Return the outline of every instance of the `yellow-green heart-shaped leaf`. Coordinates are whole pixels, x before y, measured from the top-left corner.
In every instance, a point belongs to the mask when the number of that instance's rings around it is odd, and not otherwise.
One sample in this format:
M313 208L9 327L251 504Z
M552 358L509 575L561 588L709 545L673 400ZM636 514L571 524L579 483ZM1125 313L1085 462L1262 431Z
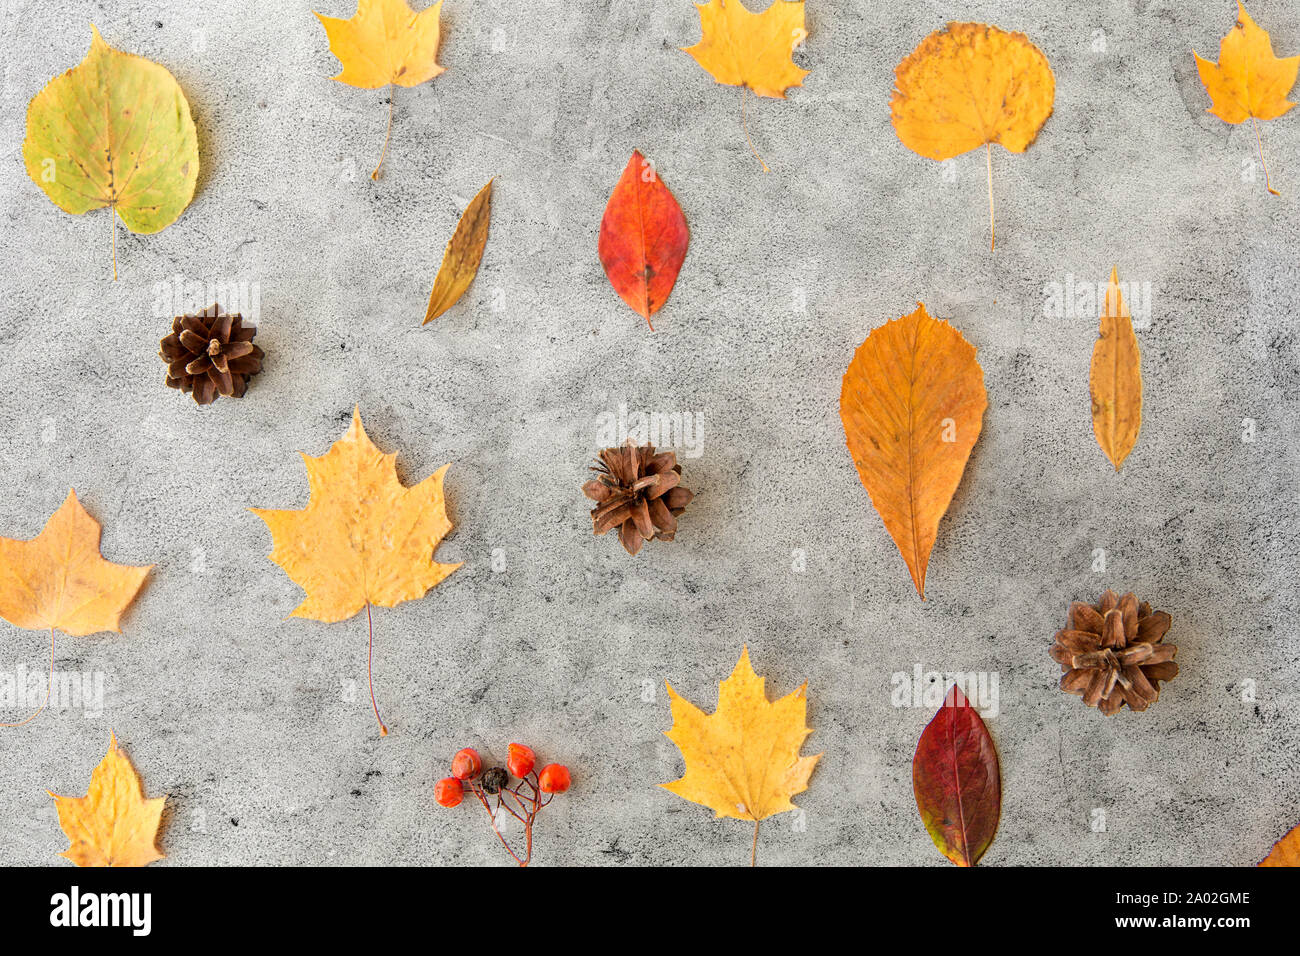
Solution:
M90 52L80 64L51 80L29 103L23 155L28 174L57 206L73 215L108 206L133 233L155 233L174 222L193 198L199 166L196 132L185 95L171 73L159 64L109 47L93 24Z

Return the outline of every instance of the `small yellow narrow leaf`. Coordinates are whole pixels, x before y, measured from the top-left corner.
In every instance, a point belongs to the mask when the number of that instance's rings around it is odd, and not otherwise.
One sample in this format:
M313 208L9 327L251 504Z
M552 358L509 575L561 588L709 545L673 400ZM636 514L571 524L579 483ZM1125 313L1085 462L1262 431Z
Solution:
M422 324L426 324L444 313L459 300L475 278L487 241L490 218L492 179L476 195L464 211L452 237L448 242L429 299L425 317Z
M1136 443L1141 423L1142 388L1139 347L1127 307L1124 302L1119 287L1117 269L1113 269L1106 293L1100 323L1100 335L1095 345L1091 362L1090 383L1094 432L1098 444L1118 471Z
M806 724L806 684L775 702L768 702L763 679L754 672L746 647L729 678L719 684L718 709L709 715L668 687L674 725L665 734L680 748L687 769L681 779L660 786L683 798L713 809L717 816L759 821L773 814L796 809L790 797L805 790L819 755L801 756L799 752L811 729Z
M70 841L70 847L60 855L83 867L141 867L164 857L157 847L157 838L165 797L145 799L139 777L125 753L118 746L114 735L110 734L110 748L101 763L92 771L90 783L86 797L66 797L48 793L55 799L60 825Z

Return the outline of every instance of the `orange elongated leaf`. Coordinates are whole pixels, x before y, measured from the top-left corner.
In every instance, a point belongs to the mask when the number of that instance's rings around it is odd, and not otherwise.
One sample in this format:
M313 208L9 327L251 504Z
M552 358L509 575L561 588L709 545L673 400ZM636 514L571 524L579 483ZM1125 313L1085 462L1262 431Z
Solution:
M1118 471L1136 443L1141 424L1142 388L1140 352L1128 309L1123 300L1118 281L1117 269L1113 269L1106 292L1100 323L1100 335L1094 346L1090 372L1090 385L1094 433L1098 444Z
M945 321L935 320L920 302L916 311L874 330L856 352L843 378L840 410L849 449L862 482L907 565L918 594L924 599L926 571L940 521L950 504L980 431L987 398L975 348Z
M922 733L914 756L913 767L914 793L921 818L936 847L958 866L974 866L984 854L994 838L1000 816L1001 791L999 762L993 742L980 716L954 683L939 711Z
M1290 831L1277 842L1267 856L1257 865L1261 867L1300 867L1300 824Z
M807 789L809 778L821 754L801 757L800 750L811 730L806 724L806 684L773 703L766 698L765 681L754 672L746 646L731 675L719 684L717 710L708 715L667 685L674 725L665 733L680 749L687 769L680 779L659 786L681 797L714 810L716 816L755 821L755 847L758 822L774 814L796 809L790 797Z
M1055 80L1045 55L1023 33L1009 32L981 23L953 23L929 36L897 66L891 105L892 124L900 140L917 154L942 161L984 145L988 164L991 247L994 235L990 145L997 142L1013 153L1023 153L1037 136L1053 109Z
M78 637L104 631L120 632L120 616L138 593L151 567L118 565L103 559L99 549L101 528L71 491L37 537L26 541L0 537L0 616L22 629L57 630Z
M663 306L672 290L684 260L689 242L689 232L684 215L676 199L659 177L656 168L635 149L608 201L602 220L598 242L598 255L610 283L623 301L645 318L652 331L650 317Z
M86 797L66 797L47 792L55 800L60 825L70 842L69 848L60 855L83 867L139 867L165 857L157 846L157 836L166 797L145 799L140 779L126 754L119 748L114 735L110 734L110 747L102 761L92 772Z
M1219 60L1216 64L1193 53L1201 80L1212 101L1207 111L1230 124L1239 124L1250 118L1254 126L1262 164L1266 173L1266 187L1271 194L1280 195L1272 188L1259 139L1257 121L1276 119L1296 105L1287 99L1300 71L1300 55L1283 58L1274 55L1269 34L1257 25L1239 1L1237 22L1221 41Z
M475 278L487 241L490 218L492 179L476 195L467 207L444 251L444 255L430 295L423 324L426 324L446 312L463 295Z
M344 84L363 89L389 87L388 130L379 162L372 174L372 179L377 179L387 149L392 127L394 97L392 86L414 87L430 80L446 70L436 62L440 39L440 13L443 0L439 0L419 13L412 10L406 0L357 0L357 10L349 20L315 13L325 30L331 51L340 62L343 70L333 78Z
M311 495L303 510L249 509L266 523L274 540L270 556L307 595L291 615L331 623L351 618L364 608L369 622L371 605L388 607L421 597L461 565L433 562L433 552L452 527L446 511L442 484L447 465L412 488L403 486L396 473L396 453L384 454L368 439L357 408L348 431L320 458L303 455ZM374 698L372 682L371 698L382 736L387 733Z

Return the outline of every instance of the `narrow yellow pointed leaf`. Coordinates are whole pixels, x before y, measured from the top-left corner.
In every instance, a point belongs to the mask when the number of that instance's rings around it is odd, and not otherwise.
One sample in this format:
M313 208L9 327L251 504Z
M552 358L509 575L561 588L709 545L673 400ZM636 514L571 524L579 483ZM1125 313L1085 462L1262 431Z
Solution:
M773 703L767 700L763 679L754 673L746 647L730 676L719 684L718 706L714 714L706 714L667 685L674 724L666 734L681 751L687 769L681 779L660 786L681 797L714 810L716 816L758 821L777 813L795 809L790 797L805 790L819 755L801 756L799 752L811 729L806 724L806 684Z
M249 509L265 521L274 539L270 556L307 595L291 615L332 623L350 618L370 604L386 607L419 598L461 565L433 562L433 551L453 526L446 513L442 484L447 465L412 488L403 486L396 473L396 453L384 454L368 439L357 408L347 433L322 457L304 456L311 495L307 507L301 510Z
M1100 336L1095 344L1091 362L1090 383L1094 431L1097 442L1117 471L1134 447L1141 425L1142 387L1140 353L1128 309L1123 301L1118 282L1117 269L1113 269L1106 293L1100 323Z
M165 857L157 846L157 838L165 796L145 800L140 779L126 754L118 747L115 737L111 733L109 751L93 772L86 797L66 797L48 793L55 799L60 825L70 842L69 848L60 855L83 867L139 867Z
M459 300L474 280L485 248L489 230L492 180L488 181L470 202L461 217L452 237L446 245L443 258L430 295L423 325L440 316Z

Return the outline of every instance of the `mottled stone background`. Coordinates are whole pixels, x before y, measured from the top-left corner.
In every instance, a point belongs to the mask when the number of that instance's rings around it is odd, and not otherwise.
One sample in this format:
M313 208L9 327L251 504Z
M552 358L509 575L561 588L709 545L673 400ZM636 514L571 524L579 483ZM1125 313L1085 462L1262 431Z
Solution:
M575 787L542 817L536 860L548 864L732 864L747 860L750 829L654 788L680 773L663 681L709 709L745 641L774 694L809 683L810 752L826 752L794 815L765 824L760 858L786 864L942 864L914 810L909 761L931 708L894 707L892 674L914 670L996 672L1005 811L987 864L1253 864L1300 816L1300 644L1295 623L1300 372L1296 336L1300 114L1260 126L1281 199L1266 195L1251 131L1211 117L1190 51L1214 56L1237 11L1224 2L809 2L804 88L748 105L751 135L774 171L764 176L743 139L739 90L718 86L680 48L700 36L690 0L445 0L442 77L399 94L386 176L369 180L385 130L386 92L345 88L307 1L6 0L0 39L0 469L0 534L32 537L73 485L104 528L104 553L115 562L158 565L119 634L58 640L58 668L103 676L103 713L63 707L0 737L0 862L48 864L66 844L46 791L82 793L114 729L155 794L168 793L167 864L508 863L476 808L439 809L431 787L463 744L500 757L513 739L573 768ZM376 689L393 735L378 738L365 689L365 618L332 625L287 618L301 593L267 558L270 536L247 506L302 507L308 494L298 450L320 455L343 433L354 404L411 483L445 463L454 530L437 555L465 565L424 599L376 612ZM990 397L982 436L939 536L923 604L854 471L837 413L841 374L867 332L922 300L977 345ZM47 80L85 56L92 20L110 43L167 65L186 91L198 126L203 167L194 204L160 235L118 235L119 282L110 279L108 215L66 216L26 177L21 158L26 104ZM891 132L888 104L894 65L928 33L956 17L1027 31L1057 74L1055 112L1027 154L993 153L999 248L989 254L984 156L976 151L942 166L907 151ZM684 458L686 483L698 493L677 540L629 559L613 540L593 538L580 486L603 419L619 409L699 416L699 457ZM1106 719L1058 691L1048 648L1070 600L1130 587L1172 615L1182 671L1152 711ZM655 334L609 290L594 250L603 205L633 147L643 149L680 201L692 229L690 254ZM1104 281L1113 264L1151 296L1143 330L1145 426L1122 474L1115 474L1092 439L1087 378L1096 316L1045 314L1051 283ZM176 279L255 293L267 363L245 399L201 408L164 386L157 345L172 315ZM459 306L427 328L419 324L444 244L469 197L496 176L491 240L476 282ZM0 624L0 672L45 668L46 636ZM1300 53L1300 21L1286 0L1250 3L1281 53ZM351 16L352 0L316 0L326 14Z

